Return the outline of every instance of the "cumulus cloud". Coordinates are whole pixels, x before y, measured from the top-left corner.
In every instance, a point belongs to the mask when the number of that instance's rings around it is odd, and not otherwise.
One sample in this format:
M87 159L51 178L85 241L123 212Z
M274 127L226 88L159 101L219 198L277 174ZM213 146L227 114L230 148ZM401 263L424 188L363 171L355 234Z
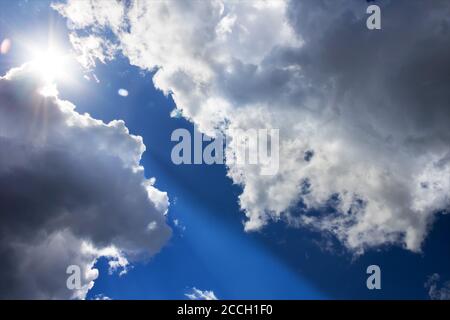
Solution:
M195 123L201 131L211 136L224 135L232 140L234 129L280 128L280 171L272 176L261 175L261 167L257 165L238 166L227 161L229 177L243 188L239 203L247 218L245 230L258 230L271 221L282 219L294 226L307 227L333 234L352 252L361 253L368 248L390 244L402 245L410 250L419 252L436 214L448 210L450 203L450 111L449 69L450 38L449 1L380 1L382 12L382 31L371 31L366 28L366 2L338 0L264 1L212 1L207 3L176 1L136 1L110 3L113 14L101 9L95 14L80 15L77 11L78 1L71 0L55 7L74 24L72 38L83 38L83 31L90 30L93 36L112 43L106 52L121 51L134 66L155 71L154 85L173 97L180 114ZM113 31L114 39L101 37L105 30ZM93 52L89 59L101 58L106 54ZM237 151L231 147L226 150L228 159ZM94 6L106 5L101 1L89 1Z
M440 282L440 275L436 273L429 277L425 284L425 288L427 288L430 299L435 300L450 300L450 281L445 283L441 285Z
M213 291L209 291L207 290L203 291L193 287L189 292L185 294L186 297L191 300L218 300L218 299L214 293Z
M45 299L84 298L98 276L98 271L93 266L101 256L109 261L110 272L127 273L130 263L157 253L170 236L172 230L167 226L165 215L169 204L167 194L155 188L153 181L145 178L144 169L139 163L145 146L141 137L130 134L123 121L102 122L86 114L77 113L74 105L55 96L44 97L39 92L44 83L29 63L19 68L9 71L0 81L0 256L2 263L0 274L0 298L20 298ZM78 265L81 271L81 289L69 290L65 284L68 276L66 272L68 265Z

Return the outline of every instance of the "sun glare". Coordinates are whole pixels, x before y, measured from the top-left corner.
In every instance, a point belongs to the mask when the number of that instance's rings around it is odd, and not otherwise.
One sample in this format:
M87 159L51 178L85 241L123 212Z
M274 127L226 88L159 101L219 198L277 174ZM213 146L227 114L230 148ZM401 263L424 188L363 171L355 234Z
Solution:
M67 73L66 57L57 50L53 49L49 49L44 51L36 52L33 56L32 64L41 77L48 83L52 83L58 80L62 80Z
M70 54L66 54L54 47L50 47L45 49L39 49L35 48L31 49L31 59L30 63L35 72L36 76L43 80L44 87L39 90L39 93L45 96L56 96L58 93L57 84L68 81L68 77L70 74L70 69L71 63Z

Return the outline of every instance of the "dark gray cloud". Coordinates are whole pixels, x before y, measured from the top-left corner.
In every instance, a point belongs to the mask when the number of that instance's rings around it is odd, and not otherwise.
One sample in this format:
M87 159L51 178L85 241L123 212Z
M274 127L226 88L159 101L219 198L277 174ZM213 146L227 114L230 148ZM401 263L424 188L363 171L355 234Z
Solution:
M358 121L368 126L376 125L380 133L412 143L420 142L422 136L422 143L431 144L440 142L447 143L449 136L448 123L450 119L448 104L450 100L450 79L448 75L450 70L450 21L449 17L450 7L447 1L436 1L432 3L421 1L379 1L382 12L382 31L371 31L364 27L367 15L363 14L366 4L361 1L292 1L290 5L290 20L296 31L305 41L305 45L296 52L291 52L290 59L301 67L307 79L311 79L315 87L327 88L328 94L334 98L334 106L347 117L358 117Z
M160 250L171 234L170 228L166 225L165 216L168 206L167 194L156 189L149 180L145 179L143 169L138 163L145 148L141 138L130 134L122 121L116 121L106 124L87 115L79 115L69 102L60 100L56 97L44 97L37 92L43 84L30 65L26 65L19 69L13 70L0 80L0 255L2 263L0 270L0 298L83 298L98 274L93 265L99 257L109 258L111 269L126 271L128 262L153 255ZM70 265L79 265L83 273L82 288L73 292L66 288L66 268Z

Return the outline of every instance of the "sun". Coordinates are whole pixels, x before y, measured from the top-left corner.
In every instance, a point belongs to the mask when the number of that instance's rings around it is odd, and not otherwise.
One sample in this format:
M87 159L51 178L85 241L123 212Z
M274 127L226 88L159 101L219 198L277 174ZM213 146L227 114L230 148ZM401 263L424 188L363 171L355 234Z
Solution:
M72 71L73 55L62 50L54 46L49 46L45 48L33 47L29 46L29 50L28 50L30 57L28 60L31 67L36 77L42 81L42 86L39 90L40 94L46 97L53 96L57 96L58 92L57 88L59 83L70 81L70 76L73 72Z
M44 50L34 50L33 55L31 62L33 67L41 78L48 84L53 84L58 81L63 80L69 74L67 56L59 50L55 48L48 48Z

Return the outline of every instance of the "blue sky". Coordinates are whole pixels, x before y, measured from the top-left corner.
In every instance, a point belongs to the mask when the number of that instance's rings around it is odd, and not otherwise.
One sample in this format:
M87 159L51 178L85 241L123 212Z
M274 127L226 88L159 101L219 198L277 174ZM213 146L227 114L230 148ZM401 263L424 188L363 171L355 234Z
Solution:
M79 113L88 112L93 117L107 122L116 119L123 119L131 133L142 136L147 149L141 161L149 177L156 176L156 188L168 192L171 203L167 220L173 231L172 237L159 253L144 262L137 262L126 275L109 275L105 258L96 263L101 274L87 295L89 299L101 294L114 299L186 299L185 294L194 287L203 290L211 290L221 299L428 299L428 293L424 285L428 276L437 272L444 279L450 279L450 215L439 216L424 244L422 253L414 253L396 246L385 246L380 249L372 249L358 257L353 256L332 236L301 228L291 228L281 221L272 223L257 232L246 233L243 229L243 215L237 199L242 190L226 177L226 168L222 165L174 165L169 157L174 143L170 141L171 132L178 128L186 128L193 133L193 125L183 118L171 118L170 113L176 104L153 87L151 74L130 65L127 57L120 56L106 64L98 64L94 71L100 82L88 81L82 77L81 68L75 73L75 82L59 85L60 98L74 102ZM8 55L0 56L0 69L2 73L26 60L23 49L15 40L20 36L43 39L49 36L49 30L68 48L68 34L64 19L48 7L48 1L18 1L0 0L0 39L11 38L13 42L12 50ZM382 290L369 291L366 287L366 267L372 264L380 265L382 272ZM127 97L121 97L116 92L123 87L130 93ZM326 243L333 243L332 249L326 250ZM174 220L180 221L177 227Z

